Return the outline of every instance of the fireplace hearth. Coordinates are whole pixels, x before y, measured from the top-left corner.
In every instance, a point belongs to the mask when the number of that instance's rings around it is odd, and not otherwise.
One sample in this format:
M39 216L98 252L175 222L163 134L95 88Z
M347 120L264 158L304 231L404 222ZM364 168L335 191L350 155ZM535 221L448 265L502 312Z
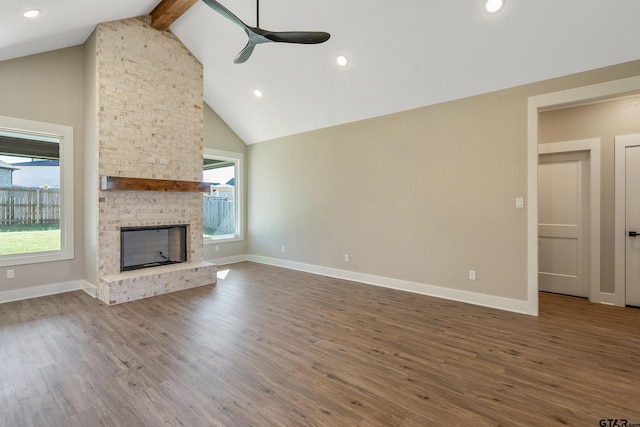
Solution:
M165 265L182 263L187 261L187 225L163 225L159 226L127 227L122 227L120 240L121 246L121 272Z

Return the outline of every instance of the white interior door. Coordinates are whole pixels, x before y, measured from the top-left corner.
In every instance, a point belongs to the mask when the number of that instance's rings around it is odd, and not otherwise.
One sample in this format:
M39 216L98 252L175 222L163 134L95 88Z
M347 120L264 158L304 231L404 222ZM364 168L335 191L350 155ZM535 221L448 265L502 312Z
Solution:
M589 298L589 152L579 152L556 154L540 154L539 159L538 177L539 257L539 290Z
M625 229L626 241L625 262L626 266L625 283L626 305L640 306L640 146L627 146L625 152L625 198L626 204L625 215L626 231ZM638 236L632 236L632 234L637 232Z

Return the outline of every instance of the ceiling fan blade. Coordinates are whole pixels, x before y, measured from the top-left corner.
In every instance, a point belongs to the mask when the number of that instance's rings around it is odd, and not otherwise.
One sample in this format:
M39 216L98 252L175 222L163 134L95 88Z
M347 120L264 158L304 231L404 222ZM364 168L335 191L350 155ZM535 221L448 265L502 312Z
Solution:
M249 32L249 27L242 21L230 11L221 4L215 0L203 0L204 3L217 12L226 18L243 28L248 35Z
M325 42L330 38L330 34L325 32L311 31L283 31L283 32L263 30L259 28L250 28L255 32L261 35L267 39L274 42L279 42L303 44L317 44Z
M234 60L234 64L235 62L237 64L246 62L252 54L256 44L252 43L251 39L239 54L238 54Z
M249 38L248 43L236 57L233 63L242 63L248 60L257 44L269 42L280 42L302 44L316 44L325 42L330 38L330 34L325 32L311 31L269 31L261 29L258 24L255 28L247 25L231 12L216 0L204 0L202 1L215 11L242 28ZM259 5L258 0L256 0L258 9L259 11ZM257 18L257 23L259 23L259 14Z

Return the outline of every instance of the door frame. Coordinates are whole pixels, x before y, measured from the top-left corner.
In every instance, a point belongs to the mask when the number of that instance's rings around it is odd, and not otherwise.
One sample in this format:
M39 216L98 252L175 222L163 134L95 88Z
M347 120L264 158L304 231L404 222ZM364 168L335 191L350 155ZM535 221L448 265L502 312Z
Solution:
M600 255L600 196L601 170L600 166L601 162L601 138L586 139L540 144L538 148L538 157L547 154L552 154L576 152L589 152L589 220L588 224L589 232L589 238L587 243L589 266L588 270L589 292L589 300L593 302L610 302L606 294L603 296L600 290L600 268L601 264Z
M622 306L626 305L626 147L640 146L640 134L615 136L615 224L614 228L615 232L615 244L614 248L615 260L614 280L615 298L615 305Z
M528 98L527 138L527 197L529 201L527 212L527 314L538 316L539 310L538 283L538 232L537 228L538 220L537 214L538 204L537 198L538 137L538 114L543 111L564 107L595 102L614 97L640 91L640 76L626 78L554 92L532 96ZM619 305L618 289L616 285L616 304Z

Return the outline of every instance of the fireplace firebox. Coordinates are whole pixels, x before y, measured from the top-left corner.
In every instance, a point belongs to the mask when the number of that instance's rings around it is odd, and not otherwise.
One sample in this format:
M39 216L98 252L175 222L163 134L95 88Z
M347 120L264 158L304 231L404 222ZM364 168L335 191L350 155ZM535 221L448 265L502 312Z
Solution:
M187 225L161 225L161 226L121 227L121 271L135 270L163 265L187 262Z

